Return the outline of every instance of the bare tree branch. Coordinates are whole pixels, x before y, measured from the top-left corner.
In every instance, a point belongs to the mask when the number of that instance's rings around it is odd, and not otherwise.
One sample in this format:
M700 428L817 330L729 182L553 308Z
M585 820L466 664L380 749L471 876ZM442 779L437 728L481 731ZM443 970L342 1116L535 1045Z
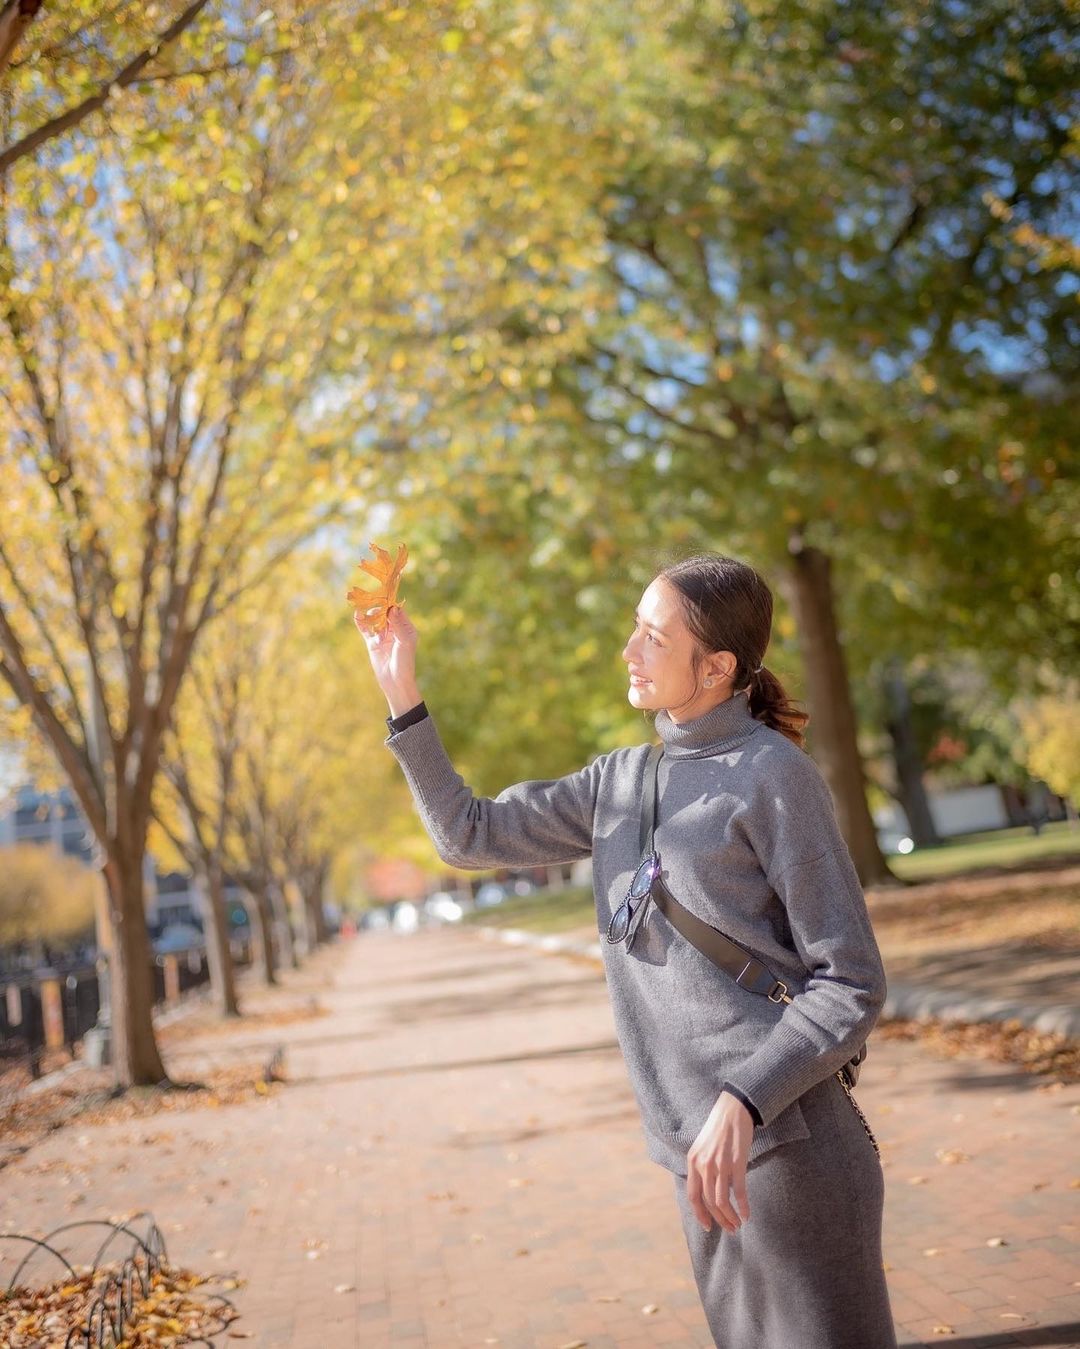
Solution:
M28 666L23 648L0 603L0 673L21 703L29 708L39 729L58 757L99 840L108 838L105 804L85 746L79 746L56 714L46 695L36 682Z
M729 440L711 428L685 422L673 413L658 406L637 390L617 380L611 382L619 392L642 406L653 416L676 427L682 431L708 440L712 443L725 448L729 446Z
M214 74L230 72L247 67L243 60L222 63L215 65L172 71L164 71L142 77L136 82L140 85L156 82L168 82L186 78L206 77ZM280 48L265 53L266 59L272 59L293 54L298 48Z
M0 11L0 75L11 62L14 51L25 31L36 17L42 6L42 0L10 0Z
M136 82L145 68L170 44L190 26L207 4L209 0L193 0L192 4L144 50L104 84L98 92L74 107L51 119L0 152L0 175L21 159L32 154L41 146L82 122L85 118L105 105L114 89L122 89Z
M10 582L25 610L31 617L40 635L55 663L70 697L74 716L84 744L89 740L86 723L83 718L78 695L72 675L61 653L53 631L45 620L41 605L36 603L19 576L1 540L0 543L0 561L7 572Z

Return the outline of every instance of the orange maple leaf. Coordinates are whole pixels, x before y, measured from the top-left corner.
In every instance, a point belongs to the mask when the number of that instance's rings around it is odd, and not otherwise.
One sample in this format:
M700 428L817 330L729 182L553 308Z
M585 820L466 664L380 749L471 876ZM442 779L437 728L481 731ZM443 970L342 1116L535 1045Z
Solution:
M363 560L357 565L380 583L376 590L368 590L358 586L351 588L346 597L348 602L360 612L360 624L365 630L377 634L387 626L389 608L395 604L400 578L408 559L408 550L404 544L399 544L396 561L391 559L390 553L373 542L369 542L369 547L376 555L376 561Z

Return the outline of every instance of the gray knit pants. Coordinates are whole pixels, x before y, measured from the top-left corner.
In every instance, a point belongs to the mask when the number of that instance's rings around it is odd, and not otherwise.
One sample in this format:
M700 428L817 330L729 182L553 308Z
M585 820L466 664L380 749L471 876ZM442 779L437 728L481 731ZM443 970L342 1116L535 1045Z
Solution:
M699 1224L686 1195L686 1176L674 1176L680 1211L699 1293L717 1349L896 1349L896 1339L883 1266L882 1241L884 1178L879 1159L860 1119L838 1080L832 1075L803 1094L800 1103L811 1137L779 1144L747 1166L747 1194L751 1216L733 1233L724 1231L714 1220L708 1233Z

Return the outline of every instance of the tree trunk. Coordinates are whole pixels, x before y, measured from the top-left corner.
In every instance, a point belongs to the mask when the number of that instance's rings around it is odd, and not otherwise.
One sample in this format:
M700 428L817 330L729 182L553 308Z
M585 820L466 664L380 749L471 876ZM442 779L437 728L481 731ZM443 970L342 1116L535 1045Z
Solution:
M317 949L318 943L314 922L305 891L297 880L290 878L283 885L287 911L296 916L295 947L300 957L307 957Z
M273 926L276 939L276 947L282 964L294 969L301 968L286 896L280 884L275 880L269 880L267 887L267 894L273 914Z
M313 949L328 942L330 934L324 911L323 902L326 874L326 868L321 866L312 873L308 882L301 887L301 892L306 920Z
M303 954L308 957L318 949L320 942L314 911L306 894L301 896L301 908L303 932Z
M155 1037L152 1016L154 986L151 969L152 957L144 910L143 852L135 848L123 850L118 840L112 839L104 871L108 892L112 945L110 955L111 1049L117 1085L121 1087L155 1085L168 1080Z
M831 581L831 559L819 549L805 544L798 533L789 540L790 566L785 580L789 601L798 630L804 665L815 755L836 803L838 821L863 886L894 881L881 853L867 799L850 686L837 624Z
M1013 783L998 784L1009 827L1023 826L1027 823L1026 806L1020 791Z
M923 765L916 741L911 715L910 697L900 662L893 657L886 664L884 683L888 708L886 726L892 742L898 794L907 818L912 840L918 847L932 847L941 844L931 813L923 778Z
M214 860L208 866L201 864L197 867L195 877L205 931L213 1003L220 1014L227 1017L239 1015L234 968L229 943L227 915L223 882L220 867Z
M268 986L277 985L276 962L273 941L273 922L268 903L257 894L249 891L244 894L244 903L248 916L252 939L252 957L262 981Z

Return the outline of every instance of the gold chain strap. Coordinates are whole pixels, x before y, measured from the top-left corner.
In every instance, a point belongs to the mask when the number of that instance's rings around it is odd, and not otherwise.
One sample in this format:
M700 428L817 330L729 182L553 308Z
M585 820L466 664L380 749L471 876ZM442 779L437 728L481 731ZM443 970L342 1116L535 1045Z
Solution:
M849 1100L855 1109L872 1144L880 1162L881 1154L878 1143L841 1070L837 1070L835 1074ZM787 987L782 981L778 981L780 996L776 998L769 994L770 1000L776 1002L791 1003L794 999L788 994Z
M863 1124L865 1131L871 1140L880 1163L881 1153L877 1141L842 1072L838 1070L835 1074Z

